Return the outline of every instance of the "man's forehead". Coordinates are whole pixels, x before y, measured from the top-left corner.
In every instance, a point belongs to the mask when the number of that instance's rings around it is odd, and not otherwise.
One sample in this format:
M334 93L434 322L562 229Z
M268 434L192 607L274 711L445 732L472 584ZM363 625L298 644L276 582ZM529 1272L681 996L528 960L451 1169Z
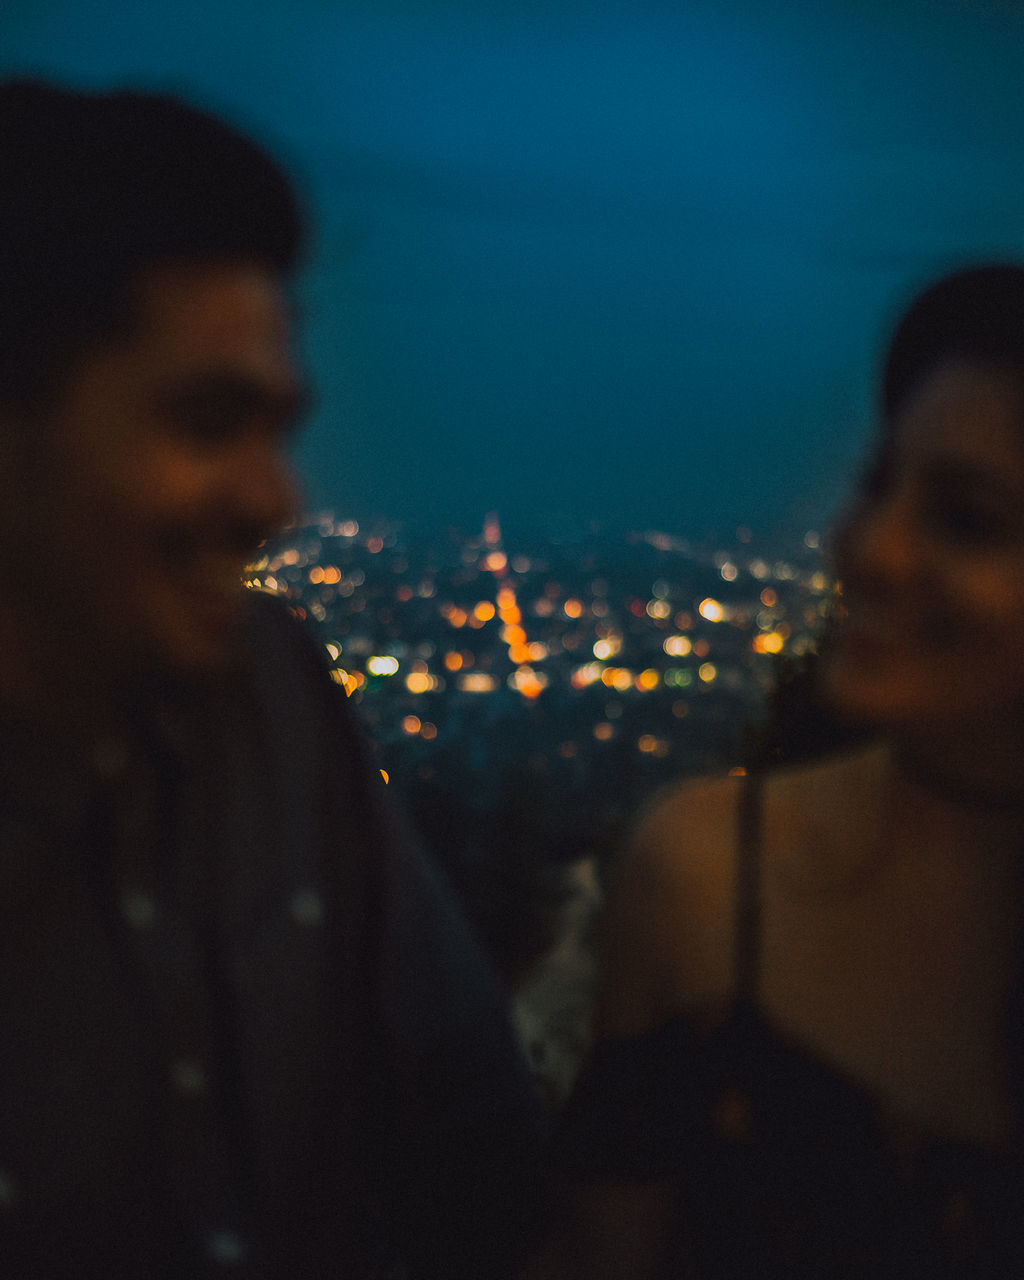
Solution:
M292 316L282 283L276 274L259 263L233 261L175 262L153 266L139 275L132 290L130 328L123 349L126 355L144 356L181 371L233 367L293 389L297 382L291 350Z
M292 328L290 311L282 281L276 273L258 262L232 260L170 261L144 269L135 280L131 293L137 309L136 317L140 332L152 335L173 336L185 342L191 334L198 339L216 334L226 337L246 335L256 331L286 342Z

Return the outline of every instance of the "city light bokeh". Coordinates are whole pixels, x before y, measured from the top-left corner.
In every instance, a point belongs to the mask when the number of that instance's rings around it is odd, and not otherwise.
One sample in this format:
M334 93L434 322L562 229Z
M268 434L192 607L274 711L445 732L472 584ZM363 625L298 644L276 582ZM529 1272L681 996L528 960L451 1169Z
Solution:
M358 703L392 778L410 789L443 785L460 791L478 807L497 803L505 777L523 767L542 777L570 804L592 790L615 787L600 803L627 809L645 789L671 777L738 766L744 729L757 721L780 659L801 657L812 650L834 600L818 531L808 531L784 557L755 546L745 529L730 546L697 545L671 533L590 531L579 538L506 546L498 516L491 513L478 533L417 540L383 519L370 527L328 513L310 518L281 534L249 569L247 586L279 595L319 634L334 677Z

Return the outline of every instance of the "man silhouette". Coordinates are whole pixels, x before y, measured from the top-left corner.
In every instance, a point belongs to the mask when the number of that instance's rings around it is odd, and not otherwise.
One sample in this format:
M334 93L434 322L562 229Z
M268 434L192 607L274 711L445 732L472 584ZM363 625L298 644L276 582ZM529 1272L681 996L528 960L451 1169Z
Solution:
M526 1240L536 1113L495 986L439 878L388 813L379 776L315 645L277 601L241 590L242 569L260 540L292 514L297 499L285 450L305 395L291 350L287 286L303 245L303 223L288 180L261 149L220 121L167 95L82 93L31 81L0 84L0 574L0 1274L12 1277L243 1277L496 1276L513 1273Z

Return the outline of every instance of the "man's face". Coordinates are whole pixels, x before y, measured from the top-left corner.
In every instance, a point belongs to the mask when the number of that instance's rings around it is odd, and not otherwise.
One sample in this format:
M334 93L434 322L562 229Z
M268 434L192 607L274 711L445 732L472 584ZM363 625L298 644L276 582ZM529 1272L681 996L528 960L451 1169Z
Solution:
M131 331L90 352L73 369L62 396L41 425L48 475L43 488L50 509L36 513L46 531L39 540L55 562L43 567L50 588L72 606L58 611L92 654L119 669L215 670L231 658L242 605L241 572L259 541L293 514L297 496L285 449L300 403L300 389L289 347L288 313L275 276L255 264L233 262L166 266L150 270L139 281L137 314Z

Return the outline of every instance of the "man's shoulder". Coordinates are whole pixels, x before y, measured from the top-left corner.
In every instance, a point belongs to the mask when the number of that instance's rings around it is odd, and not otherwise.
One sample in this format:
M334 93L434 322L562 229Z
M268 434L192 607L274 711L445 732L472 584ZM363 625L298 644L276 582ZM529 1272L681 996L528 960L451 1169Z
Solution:
M250 590L245 593L245 623L244 632L246 645L251 648L254 641L258 643L272 637L282 644L289 645L298 651L304 649L309 650L316 647L316 642L312 634L303 624L287 601L281 597L264 591Z
M264 592L252 591L247 593L242 644L244 665L251 678L261 685L302 684L314 696L327 697L343 705L345 698L334 696L341 692L331 679L326 650L313 633L299 618L284 599Z
M297 618L285 600L266 593L250 591L246 609L246 622L243 640L245 681L247 692L259 714L271 722L275 731L288 737L299 735L305 740L330 738L347 756L358 757L365 768L369 749L358 720L341 686L332 679L326 649L309 627Z

